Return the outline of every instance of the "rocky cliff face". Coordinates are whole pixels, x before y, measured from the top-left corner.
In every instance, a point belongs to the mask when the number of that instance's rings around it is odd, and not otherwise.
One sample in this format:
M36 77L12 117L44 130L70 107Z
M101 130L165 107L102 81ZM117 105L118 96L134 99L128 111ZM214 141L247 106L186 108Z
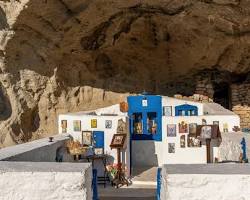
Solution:
M168 95L179 93L185 95L191 95L195 93L205 94L219 102L240 112L247 110L249 101L247 95L250 65L250 2L245 0L97 0L0 0L0 7L0 130L0 144L7 145L23 142L57 132L57 115L61 113L91 109L119 102L125 98L129 93L138 93L144 90L154 93ZM237 92L239 87L247 93L243 96ZM250 122L242 122L244 126L248 126Z

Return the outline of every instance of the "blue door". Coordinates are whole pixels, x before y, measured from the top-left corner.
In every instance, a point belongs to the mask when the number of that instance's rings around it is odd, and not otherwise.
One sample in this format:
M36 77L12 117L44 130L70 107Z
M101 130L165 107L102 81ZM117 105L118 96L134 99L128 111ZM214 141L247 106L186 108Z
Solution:
M94 144L94 148L104 148L104 132L102 131L93 131L93 138Z

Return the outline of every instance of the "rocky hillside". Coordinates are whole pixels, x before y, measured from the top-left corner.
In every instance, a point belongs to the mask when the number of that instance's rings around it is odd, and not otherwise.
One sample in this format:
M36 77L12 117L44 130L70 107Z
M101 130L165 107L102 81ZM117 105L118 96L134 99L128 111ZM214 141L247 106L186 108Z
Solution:
M180 94L189 95L196 93L204 94L221 102L239 113L244 111L244 116L250 116L248 92L250 88L248 74L250 67L250 2L246 0L75 0L0 0L0 131L0 142L3 146L23 142L40 137L57 133L57 114L62 113L91 109L119 102L125 98L129 93L138 93L145 90L154 93L168 95ZM248 122L242 120L242 126L248 126ZM240 87L244 94L238 93Z

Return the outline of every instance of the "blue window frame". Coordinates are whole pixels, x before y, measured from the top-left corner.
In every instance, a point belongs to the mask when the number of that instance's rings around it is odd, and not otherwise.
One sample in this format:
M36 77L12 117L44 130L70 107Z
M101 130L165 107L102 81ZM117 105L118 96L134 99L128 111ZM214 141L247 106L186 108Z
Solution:
M139 96L129 96L128 98L129 110L128 112L130 120L130 129L131 139L134 140L149 140L162 141L162 100L161 96L147 95L143 95Z
M197 106L193 106L188 104L183 104L185 105L176 106L175 109L175 116L198 116L198 108Z

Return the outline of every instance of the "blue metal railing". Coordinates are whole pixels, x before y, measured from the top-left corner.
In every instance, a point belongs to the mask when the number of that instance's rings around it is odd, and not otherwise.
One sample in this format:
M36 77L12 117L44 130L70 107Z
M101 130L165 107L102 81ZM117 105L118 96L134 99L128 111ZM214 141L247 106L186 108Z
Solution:
M158 168L157 173L157 192L156 190L157 194L157 200L160 200L162 198L160 197L161 189L162 175L161 171L162 173L162 168Z
M98 190L97 175L97 169L93 169L92 174L93 172L92 184L93 198L93 200L99 200L98 194Z

